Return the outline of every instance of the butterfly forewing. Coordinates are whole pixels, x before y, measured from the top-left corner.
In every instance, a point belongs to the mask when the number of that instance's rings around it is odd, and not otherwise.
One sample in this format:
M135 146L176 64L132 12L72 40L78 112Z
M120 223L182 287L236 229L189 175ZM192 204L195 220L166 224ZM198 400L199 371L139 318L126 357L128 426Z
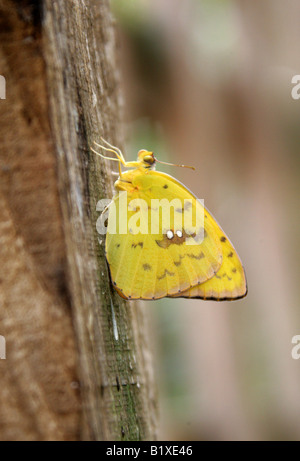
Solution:
M110 269L112 280L116 288L122 296L131 299L156 299L167 296L179 295L200 283L202 284L212 278L220 269L222 261L222 243L215 229L215 223L210 219L205 218L205 209L187 189L171 177L160 172L150 171L134 175L131 186L127 188L127 200L125 204L119 193L114 198L114 209L110 206L108 231L106 242L106 254ZM170 203L176 199L170 210L170 216L161 213L161 201L165 200ZM197 222L187 219L188 225L184 218L185 214L195 216L197 210L204 216L197 228ZM159 208L159 222L157 227L157 216L154 212ZM124 221L127 226L127 232L123 234L120 230L124 231ZM115 229L112 223L113 219L116 221ZM127 213L123 210L127 205ZM135 200L142 199L142 203ZM153 230L154 220L156 225Z

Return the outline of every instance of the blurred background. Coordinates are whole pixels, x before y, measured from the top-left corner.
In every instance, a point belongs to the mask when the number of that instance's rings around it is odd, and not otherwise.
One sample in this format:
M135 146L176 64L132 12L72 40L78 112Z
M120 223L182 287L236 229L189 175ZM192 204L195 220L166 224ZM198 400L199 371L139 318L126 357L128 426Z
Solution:
M299 292L299 184L300 100L294 100L291 95L293 75L300 74L300 27L300 3L296 0L265 0L261 2L246 0L111 0L117 24L120 64L125 97L124 112L128 136L125 157L133 160L140 148L152 149L159 159L196 166L197 172L173 167L162 169L180 180L200 198L217 219L234 244L243 262L248 279L249 295L241 301L216 303L198 300L162 300L146 304L152 314L161 424L159 440L193 440L300 439L300 361L291 359L292 337L300 333Z

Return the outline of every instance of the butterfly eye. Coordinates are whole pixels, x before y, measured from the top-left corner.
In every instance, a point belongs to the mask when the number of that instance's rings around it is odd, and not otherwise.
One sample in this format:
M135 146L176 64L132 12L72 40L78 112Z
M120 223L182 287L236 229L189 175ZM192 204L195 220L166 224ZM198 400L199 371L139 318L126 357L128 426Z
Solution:
M155 162L155 160L153 154L152 155L148 155L144 156L143 161L148 164L151 165Z

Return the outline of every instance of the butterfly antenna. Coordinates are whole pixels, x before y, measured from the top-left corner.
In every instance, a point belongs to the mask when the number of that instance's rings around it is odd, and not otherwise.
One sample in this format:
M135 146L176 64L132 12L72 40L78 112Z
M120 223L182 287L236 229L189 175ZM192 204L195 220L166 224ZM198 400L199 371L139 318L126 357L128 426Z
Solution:
M155 161L162 164L173 166L179 167L193 169L191 170L196 170L196 168L192 166L182 165L170 163L158 160L155 157Z

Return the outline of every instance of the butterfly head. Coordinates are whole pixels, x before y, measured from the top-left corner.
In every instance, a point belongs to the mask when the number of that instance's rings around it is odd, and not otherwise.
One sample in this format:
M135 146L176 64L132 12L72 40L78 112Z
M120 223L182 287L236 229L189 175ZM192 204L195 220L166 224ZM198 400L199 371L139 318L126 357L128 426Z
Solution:
M138 161L143 168L152 169L156 168L155 167L156 160L154 156L153 152L152 152L145 150L140 150L138 153Z

